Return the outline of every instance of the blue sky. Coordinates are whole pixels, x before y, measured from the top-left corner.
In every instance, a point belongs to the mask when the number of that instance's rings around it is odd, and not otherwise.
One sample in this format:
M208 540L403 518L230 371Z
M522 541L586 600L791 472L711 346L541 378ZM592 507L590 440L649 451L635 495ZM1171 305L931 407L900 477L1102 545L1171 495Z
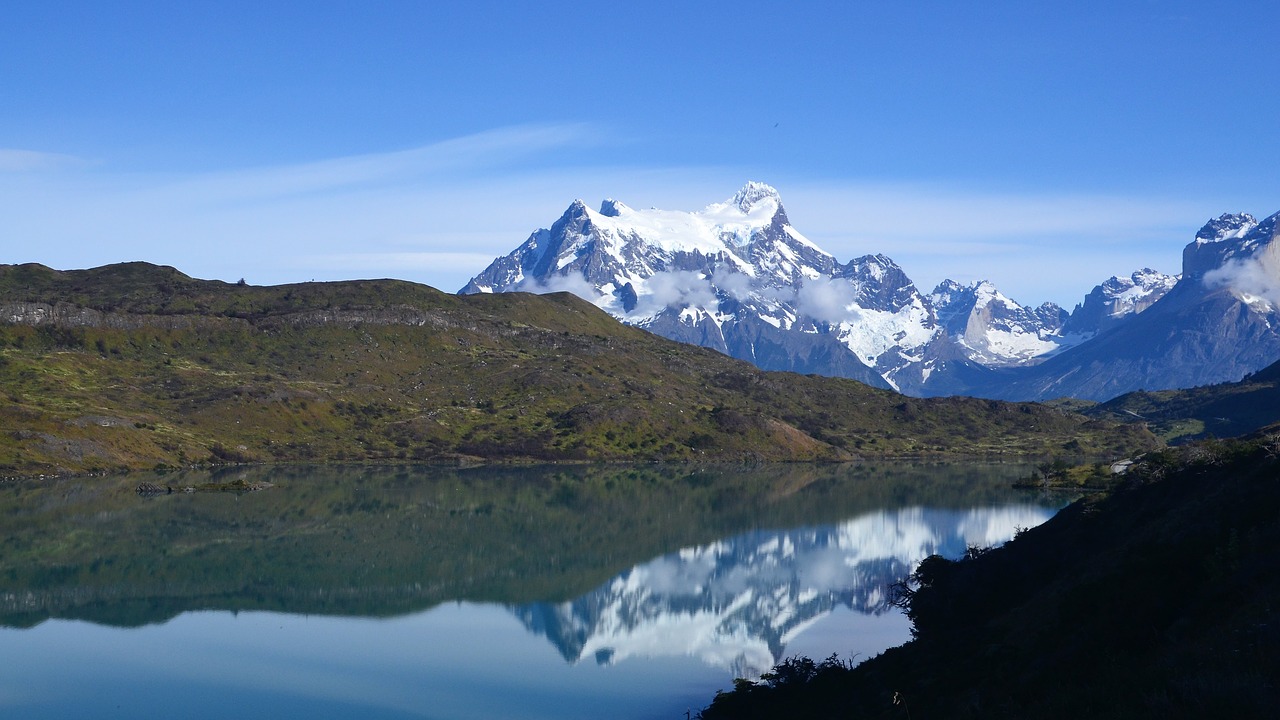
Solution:
M690 210L730 197L748 179L776 185L797 229L842 260L877 251L894 258L926 292L946 276L964 282L987 278L1021 303L1076 303L1096 282L1146 266L1177 273L1181 249L1204 221L1223 212L1280 211L1280 64L1273 39L1280 12L1275 3L1081 2L1050 8L1026 2L655 2L626 4L554 2L9 2L0 14L0 262L41 262L63 270L134 259L172 265L194 276L264 283L394 276L452 290L561 214L574 198Z

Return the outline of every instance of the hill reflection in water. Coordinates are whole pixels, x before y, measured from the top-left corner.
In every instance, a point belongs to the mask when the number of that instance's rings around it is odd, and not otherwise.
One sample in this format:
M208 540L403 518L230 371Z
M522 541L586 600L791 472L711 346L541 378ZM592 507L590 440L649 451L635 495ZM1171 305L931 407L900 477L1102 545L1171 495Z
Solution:
M58 669L58 691L22 706L24 715L56 717L73 706L74 687L127 694L135 710L148 696L171 704L185 686L271 694L270 685L215 668L252 667L261 662L262 640L250 625L278 623L284 644L272 650L271 672L291 679L287 691L298 708L309 686L319 698L335 690L328 674L368 678L369 707L387 700L381 679L393 671L371 657L401 658L393 674L408 686L442 689L441 676L461 708L485 706L467 694L506 696L522 716L535 716L529 694L545 699L546 718L576 716L566 708L607 706L611 698L627 697L639 716L652 715L637 694L659 701L672 687L690 685L686 694L703 702L735 675L757 674L797 644L814 647L802 632L837 608L885 614L885 589L928 553L959 554L967 545L997 542L1052 515L1054 505L1007 489L1027 468L1001 465L876 464L851 466L482 468L478 469L252 468L220 473L20 482L0 486L0 622L0 663ZM223 493L139 497L133 489L143 481L175 486L239 478L275 484L248 496ZM344 638L325 675L311 670L328 638ZM566 678L558 691L528 678L562 676L593 677L591 690ZM33 692L15 675L0 682L0 699ZM208 634L216 659L181 636L195 627ZM102 663L114 664L119 687L103 688ZM545 656L527 644L550 639L558 653ZM849 651L849 639L832 636L828 651ZM95 641L112 648L112 661L90 652ZM392 627L357 618L396 618ZM689 662L716 669L709 675L692 670ZM582 703L584 693L598 695L596 705ZM358 689L343 701L360 706ZM116 627L143 630L120 636ZM263 695L262 708L279 707Z

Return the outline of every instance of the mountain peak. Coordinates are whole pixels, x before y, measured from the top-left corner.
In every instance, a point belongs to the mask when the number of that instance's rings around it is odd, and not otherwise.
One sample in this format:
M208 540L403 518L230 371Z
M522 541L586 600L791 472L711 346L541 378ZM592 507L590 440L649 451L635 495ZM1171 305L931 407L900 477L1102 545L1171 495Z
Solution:
M729 202L744 212L749 212L756 204L762 200L771 198L780 204L780 196L775 188L767 184L750 180Z
M1229 261L1245 259L1257 252L1258 248L1269 243L1275 228L1275 215L1260 222L1248 213L1224 214L1218 218L1210 221L1197 233L1194 241L1185 247L1183 253L1183 277L1190 279L1202 278L1206 273L1222 267Z
M608 217L617 217L627 211L631 211L629 207L620 201L615 200L611 198L606 198L602 203L598 214Z
M1153 269L1144 267L1140 270L1133 272L1130 276L1131 281L1138 286L1151 286L1157 284L1168 284L1172 276L1167 275Z
M1209 221L1197 232L1195 239L1197 243L1207 243L1218 242L1229 239L1241 238L1258 225L1257 220L1251 215L1247 213L1224 213L1217 218Z
M965 290L965 287L959 283L949 278L940 282L933 290L931 295L935 296L948 297Z

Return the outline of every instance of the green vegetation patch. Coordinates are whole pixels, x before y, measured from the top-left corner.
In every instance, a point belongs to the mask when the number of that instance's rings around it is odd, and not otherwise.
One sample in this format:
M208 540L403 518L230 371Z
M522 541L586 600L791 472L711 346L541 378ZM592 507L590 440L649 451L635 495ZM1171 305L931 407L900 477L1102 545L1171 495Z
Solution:
M1087 414L1132 423L1145 424L1164 443L1177 444L1208 437L1236 437L1280 421L1280 362L1236 382L1179 390L1167 390L1155 392L1140 391L1126 394L1083 411Z
M676 343L624 325L570 294L449 296L424 286L392 280L254 287L190 279L173 269L133 263L83 271L57 272L38 266L0 266L0 303L17 322L0 325L0 390L10 401L0 412L0 475L98 472L207 464L272 462L677 461L841 461L859 458L956 455L979 456L1086 454L1119 456L1156 446L1146 429L1039 405L960 398L913 399L846 380L765 372L707 349Z

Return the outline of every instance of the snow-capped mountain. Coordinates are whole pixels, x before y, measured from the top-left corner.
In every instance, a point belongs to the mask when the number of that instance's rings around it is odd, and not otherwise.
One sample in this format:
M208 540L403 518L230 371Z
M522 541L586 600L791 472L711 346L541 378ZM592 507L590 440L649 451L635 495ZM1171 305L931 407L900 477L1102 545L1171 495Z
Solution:
M1265 325L1280 297L1280 252L1271 241L1275 217L1259 222L1247 214L1225 215L1205 225L1184 252L1184 274L1174 277L1147 269L1100 283L1071 314L1051 303L1023 307L984 280L967 286L946 280L926 296L887 255L865 255L843 264L803 236L791 224L776 189L752 181L730 199L696 212L633 209L616 200L605 200L597 212L576 200L550 228L536 231L512 253L495 261L459 292L572 291L623 321L672 339L710 347L763 368L846 377L916 395L964 394L1015 399L1044 399L1071 393L1097 400L1138 388L1185 387L1187 382L1235 380L1274 361L1270 345L1280 326ZM1202 345L1221 338L1210 367L1193 350L1140 360L1138 369L1107 380L1108 352L1125 358L1144 353L1159 332L1178 338L1189 328L1182 325L1153 326L1171 318L1156 308L1197 302L1205 293L1234 298L1259 325L1247 325L1262 342L1205 327ZM1101 341L1149 314L1144 345L1121 348ZM1073 368L1065 358L1089 358L1090 368ZM1232 360L1229 339L1243 343Z
M586 660L608 665L630 657L696 656L711 665L729 668L736 677L757 677L783 658L789 641L841 605L865 614L879 614L889 609L889 586L905 578L921 560L933 554L957 558L970 546L988 547L1009 540L1017 529L1036 526L1053 514L1049 509L1029 504L959 511L917 507L872 513L836 525L781 532L759 531L666 555L632 568L574 601L511 608L531 631L548 637L571 664Z
M840 376L920 394L940 360L958 359L995 367L1025 363L1063 346L1061 309L1051 305L1027 311L984 282L967 289L945 282L933 296L924 296L894 261L883 255L867 255L842 264L792 227L776 189L753 181L728 200L695 212L632 209L615 200L605 200L598 212L576 200L551 228L535 231L517 250L493 263L464 287L461 293L571 290L622 320L673 339L708 346L766 368ZM939 323L939 302L947 321Z
M1260 222L1247 214L1224 215L1207 223L1184 249L1182 276L1168 288L1172 278L1132 279L1135 287L1121 290L1116 300L1131 296L1136 308L1149 302L1146 308L1109 328L1102 327L1096 337L1032 367L1002 378L1000 382L976 388L979 394L1010 399L1040 399L1064 396L1103 400L1138 389L1171 389L1237 381L1247 374L1271 365L1280 357L1280 237L1277 233L1278 213ZM1138 287L1154 287L1150 294Z
M1114 276L1095 287L1073 311L1064 323L1065 333L1090 337L1117 325L1125 319L1145 310L1170 291L1180 278L1145 268L1126 278Z
M966 357L978 364L990 367L1017 366L1078 341L1061 333L1068 314L1054 303L1046 303L1034 309L1024 307L1002 294L989 281L980 281L969 286L962 286L947 279L935 289L929 298L942 328L964 351Z
M895 333L910 334L928 312L922 307L892 303L875 309L874 317L888 332L866 333L853 351L830 331L830 324L853 316L853 297L861 288L867 296L884 295L880 278L901 270L881 267L873 259L843 267L792 227L774 188L751 182L731 199L692 213L658 210L636 211L615 200L605 200L598 213L576 200L550 229L536 231L510 255L498 259L460 292L535 291L567 290L584 297L621 320L676 340L707 346L765 367L852 377L884 388L886 384L864 359L883 355Z

